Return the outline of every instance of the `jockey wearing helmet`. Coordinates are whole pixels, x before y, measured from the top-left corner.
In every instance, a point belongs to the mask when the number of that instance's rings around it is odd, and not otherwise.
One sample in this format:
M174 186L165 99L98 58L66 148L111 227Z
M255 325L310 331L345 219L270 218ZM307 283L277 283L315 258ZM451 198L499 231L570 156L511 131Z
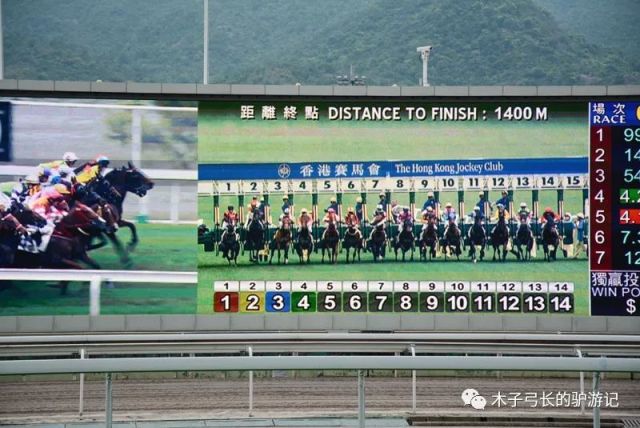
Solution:
M11 195L12 200L22 204L29 203L32 197L40 192L41 186L37 176L33 175L29 175L23 179L20 179L19 183L13 188Z
M386 196L384 192L380 192L379 195L379 201L378 203L381 208L385 213L387 209L387 203Z
M299 232L303 229L301 228L306 228L310 230L312 229L313 220L311 215L309 214L307 209L306 208L302 208L300 214L298 218L298 232Z
M78 159L77 155L73 152L65 152L63 155L62 160L55 160L48 162L40 164L38 168L48 168L55 171L59 169L64 166L69 168L73 168Z
M475 206L475 207L479 209L480 213L484 219L485 211L485 204L486 200L485 197L485 193L481 191L478 195L479 199ZM476 210L474 208L474 216Z
M325 217L324 215L323 222L326 224L339 222L339 217L335 209L331 207L329 207L326 212Z
M103 155L99 155L95 161L86 163L82 168L82 171L78 173L76 177L76 181L81 184L86 185L91 183L97 179L101 178L103 170L108 166L110 162L109 158Z
M29 203L29 208L46 219L48 223L53 224L59 222L62 218L68 214L69 207L65 199L70 193L64 185L59 184L43 190L40 195Z
M358 228L359 226L360 221L355 212L355 210L353 207L349 207L348 210L347 214L345 218L345 223L350 227Z
M222 227L226 229L229 225L233 226L235 228L236 225L238 221L238 214L234 211L234 207L233 205L229 205L227 211L224 213Z
M475 225L482 226L482 223L484 219L484 215L482 210L481 210L479 206L475 206L474 209L473 213L471 215L473 219L473 224Z
M555 213L552 208L548 207L546 207L540 219L541 223L551 223L551 225L555 225L560 219L560 217L556 214Z
M403 207L401 212L397 217L397 224L404 224L405 221L410 221L413 225L414 219L409 207Z
M496 206L501 204L508 213L509 203L510 201L508 196L508 192L504 189L501 193L501 198L496 201L494 205Z
M422 210L423 212L429 208L430 206L435 212L438 202L434 197L434 193L430 191L427 195L427 199L423 205Z
M279 228L290 228L292 223L292 220L290 216L290 212L289 208L285 208L279 218Z
M518 232L519 232L521 228L525 228L529 230L530 230L531 214L525 202L520 203L520 208L517 215L518 217L519 225Z
M340 212L338 210L337 198L334 196L333 195L330 199L330 203L326 211L328 212L329 209L333 209L335 213L336 213Z
M442 215L442 221L445 223L456 222L457 220L457 214L455 210L450 202L446 202L445 209Z
M384 210L382 204L378 205L374 213L374 216L371 222L372 230L369 239L372 239L376 226L380 226L384 228L384 227L386 220L386 214Z
M399 222L398 218L403 211L403 207L402 206L398 204L397 200L393 200L391 204L391 211L392 219L394 223L399 224Z
M282 198L283 203L281 209L284 214L285 210L290 210L292 205L290 201L289 202L289 197L286 195L285 194Z

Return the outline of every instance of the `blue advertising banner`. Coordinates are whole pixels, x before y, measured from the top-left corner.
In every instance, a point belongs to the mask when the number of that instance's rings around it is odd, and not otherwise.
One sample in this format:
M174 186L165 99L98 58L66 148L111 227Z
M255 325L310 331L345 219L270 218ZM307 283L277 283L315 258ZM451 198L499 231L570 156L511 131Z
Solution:
M560 157L554 158L483 159L467 160L429 160L415 161L411 160L351 162L272 163L244 164L199 164L198 169L198 180L235 180L270 179L339 178L343 177L360 178L385 177L432 177L455 176L518 175L588 174L588 157Z

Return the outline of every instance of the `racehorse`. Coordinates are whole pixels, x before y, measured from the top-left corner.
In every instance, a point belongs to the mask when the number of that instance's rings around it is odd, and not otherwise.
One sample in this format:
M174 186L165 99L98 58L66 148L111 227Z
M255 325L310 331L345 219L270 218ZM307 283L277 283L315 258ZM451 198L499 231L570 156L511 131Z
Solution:
M558 231L555 222L551 221L547 221L543 227L542 236L542 241L544 253L544 259L547 261L556 260L556 253L560 243L560 239Z
M91 208L101 217L105 220L106 224L104 230L94 230L92 234L86 238L87 251L89 251L104 247L107 243L106 236L113 246L119 257L120 261L123 265L128 266L132 263L127 251L116 236L116 232L119 227L119 223L121 219L120 215L117 211L115 205L110 203L102 202L91 205ZM98 240L98 243L93 243L94 238Z
M528 227L521 225L518 230L514 242L516 249L515 253L519 261L520 260L530 260L532 251L534 244L534 238L532 230ZM526 247L523 252L522 246Z
M429 221L426 228L422 232L420 238L419 244L420 250L420 255L421 259L427 261L427 249L429 256L429 260L433 259L436 255L436 249L438 240L437 233L437 228L435 222Z
M265 243L265 229L263 223L256 219L251 220L247 231L243 247L242 254L244 255L245 250L249 250L250 261L257 263L259 262L259 252L264 249Z
M505 219L505 215L501 213L498 218L498 223L494 228L491 233L491 244L493 248L493 261L496 261L496 251L498 256L498 260L506 261L507 251L507 246L509 239L509 231L507 227Z
M477 246L481 247L480 248L479 258L481 262L484 257L484 250L486 243L486 233L484 227L478 223L474 223L469 232L470 257L475 264L478 259L477 254Z
M462 252L461 249L461 232L456 223L452 221L449 224L442 240L442 245L446 262L449 255L455 255L458 261Z
M299 257L300 263L307 262L305 263L310 263L311 254L314 248L314 243L312 235L310 229L306 226L302 226L299 232L295 242L294 247Z
M414 256L415 242L415 237L413 233L413 223L409 220L405 220L402 225L402 229L397 238L397 240L394 244L394 248L395 258L397 262L398 256L398 250L402 250L402 261L406 261L406 253L411 250L410 260L413 260Z
M321 262L324 263L325 252L327 253L330 259L331 263L337 263L337 258L339 242L340 242L339 235L335 221L330 221L328 224L322 239L321 238L320 246L322 250L322 257Z
M123 205L127 192L133 193L140 197L144 197L148 191L154 187L154 183L141 171L130 162L125 166L112 170L102 178L110 185L108 186L97 184L94 190L97 194L109 202L114 205L115 209L119 216L118 226L130 228L131 238L127 246L128 251L133 251L138 242L138 237L135 225L131 222L126 220L122 217L123 213Z
M346 263L350 263L349 262L350 249L353 248L352 262L355 264L356 254L359 262L360 260L360 254L364 247L364 240L360 231L352 224L347 229L344 236L342 248L346 250Z
M371 236L367 243L367 248L372 252L373 256L374 262L381 261L384 259L386 252L387 237L386 233L384 229L384 223L381 222L375 226Z
M13 265L16 253L22 236L28 233L26 228L11 214L0 214L0 216L5 216L0 219L0 268L5 267L10 267Z
M240 244L238 235L236 232L236 228L234 223L230 222L227 226L226 230L219 244L219 248L222 253L224 258L228 260L229 266L233 262L237 267L237 259L240 252Z
M279 228L278 228L272 241L270 245L271 254L270 257L269 262L271 265L275 250L277 250L278 254L278 264L280 263L281 255L281 251L285 252L284 253L284 263L288 265L288 256L292 238L291 233L290 224L286 222Z
M104 220L89 207L77 201L67 215L58 222L54 230L45 252L40 258L40 264L45 267L64 269L83 269L82 265L75 261L79 260L94 269L100 269L100 265L87 255L86 242L86 237L98 230L104 230L106 224ZM66 294L70 281L60 281L61 294Z

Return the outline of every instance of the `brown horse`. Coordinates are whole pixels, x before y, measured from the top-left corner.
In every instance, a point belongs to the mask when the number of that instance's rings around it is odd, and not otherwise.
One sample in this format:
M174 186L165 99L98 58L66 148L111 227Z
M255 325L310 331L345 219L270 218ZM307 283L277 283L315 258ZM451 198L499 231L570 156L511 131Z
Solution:
M331 263L337 263L337 258L339 242L340 242L338 230L335 222L331 221L328 224L326 229L320 242L320 246L322 249L322 255L321 262L324 263L325 252L327 253L330 259Z
M13 215L0 212L0 267L10 267L13 265L17 249L20 242L21 236L27 234L27 230Z
M270 265L276 250L278 254L278 264L280 264L281 256L281 251L284 252L284 264L288 264L288 259L289 249L291 244L292 238L291 231L289 223L285 222L282 227L278 228L272 241L270 247L271 253L269 261Z

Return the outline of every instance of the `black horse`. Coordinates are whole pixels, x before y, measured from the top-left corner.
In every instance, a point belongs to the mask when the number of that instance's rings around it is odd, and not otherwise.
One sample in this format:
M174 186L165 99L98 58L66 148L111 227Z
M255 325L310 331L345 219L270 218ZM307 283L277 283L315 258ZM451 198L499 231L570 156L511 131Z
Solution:
M515 253L518 260L530 260L532 251L534 244L534 237L532 231L528 225L522 224L518 229L514 242L516 248ZM524 250L522 248L524 245Z
M322 255L321 262L324 263L325 251L330 258L331 263L337 263L337 258L338 250L340 239L336 223L334 222L329 222L326 229L320 242L320 247L322 250Z
M360 256L361 252L364 248L364 240L361 232L353 225L349 225L346 231L343 239L343 243L342 247L346 250L346 263L349 263L350 249L353 248L353 253L352 262L355 264L356 254L359 262L361 260Z
M560 239L558 231L555 222L551 221L547 221L543 227L542 236L542 242L544 253L544 259L549 262L556 259L556 254L560 243Z
M423 260L427 261L427 252L430 260L436 257L436 250L438 239L437 232L437 228L435 222L429 221L426 228L423 229L420 238L419 244L420 252L420 256Z
M451 221L445 231L444 236L442 240L442 245L444 253L445 259L446 261L450 255L455 255L458 261L462 252L461 247L462 235L460 230L455 222Z
M493 261L496 261L496 252L498 260L505 261L507 253L507 246L509 239L509 232L508 228L506 224L505 217L504 213L499 213L498 222L491 232L491 244L493 248Z
M310 229L306 226L302 226L297 236L296 240L294 244L294 248L299 257L300 263L310 263L311 255L314 248L314 241Z
M367 242L367 248L372 252L373 256L374 262L382 261L386 254L387 235L384 229L384 223L381 222L374 226L374 229L369 240Z
M259 262L259 255L265 246L265 227L261 221L254 219L249 222L243 247L242 254L247 250L249 251L249 255L250 261L257 263Z
M480 247L479 260L482 261L484 257L485 252L486 238L486 233L484 227L477 221L475 221L468 234L470 250L470 256L473 262L476 263L478 259L477 251L476 247Z
M405 220L401 227L401 231L398 236L396 242L394 242L394 246L395 259L398 260L398 251L400 250L402 253L402 261L406 261L406 253L411 251L410 260L412 261L414 257L415 243L415 237L413 233L413 223L409 220Z
M154 183L141 171L130 162L125 166L112 170L103 177L93 182L88 186L87 193L90 197L91 193L95 193L107 202L113 205L119 217L117 224L120 227L126 227L130 230L131 238L127 246L128 251L133 251L139 240L135 224L123 218L123 206L127 192L133 193L140 197L144 197L148 191L154 187ZM88 204L93 205L92 201L82 201Z
M219 246L220 251L222 251L223 257L227 259L230 266L232 262L237 266L237 259L240 252L240 244L238 235L236 231L235 225L233 223L229 223L220 241Z

